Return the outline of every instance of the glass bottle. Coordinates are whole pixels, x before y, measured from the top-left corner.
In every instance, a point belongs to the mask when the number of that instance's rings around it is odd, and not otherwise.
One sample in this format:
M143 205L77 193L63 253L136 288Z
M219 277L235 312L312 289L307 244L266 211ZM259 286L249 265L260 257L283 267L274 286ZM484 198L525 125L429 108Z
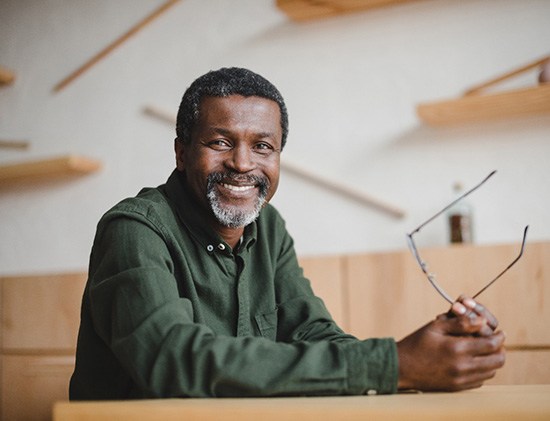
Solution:
M448 211L447 215L448 219L449 233L449 239L450 243L473 243L473 227L472 220L473 214L471 205L464 199L462 199L452 207ZM463 193L463 185L459 182L454 182L453 189L456 199Z

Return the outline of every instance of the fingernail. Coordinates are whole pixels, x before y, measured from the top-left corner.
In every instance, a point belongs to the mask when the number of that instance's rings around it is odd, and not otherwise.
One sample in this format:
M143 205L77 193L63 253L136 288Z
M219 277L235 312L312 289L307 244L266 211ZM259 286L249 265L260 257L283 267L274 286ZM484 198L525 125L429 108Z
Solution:
M463 304L472 309L474 309L476 306L476 301L471 298L467 298L463 300Z
M453 305L453 311L458 314L460 315L464 315L467 311L467 308L463 305L461 303L455 302Z

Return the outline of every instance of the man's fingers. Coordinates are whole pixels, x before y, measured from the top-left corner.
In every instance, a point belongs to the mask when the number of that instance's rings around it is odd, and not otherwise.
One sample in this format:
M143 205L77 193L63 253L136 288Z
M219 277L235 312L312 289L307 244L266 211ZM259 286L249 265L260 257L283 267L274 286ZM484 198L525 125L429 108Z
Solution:
M471 298L467 297L460 297L459 300L462 304L473 312L482 317L486 319L488 325L495 331L498 326L498 321L494 315L481 304Z
M504 349L500 349L500 351L490 353L490 354L473 357L470 362L470 367L462 372L462 375L457 380L457 384L459 383L463 388L467 389L477 387L486 381L494 377L498 369L502 368L505 363L505 354Z
M438 319L446 324L445 332L452 335L466 335L485 336L489 336L494 333L493 329L488 325L485 318L481 317L471 310L466 310L466 312L458 316L455 309L457 306L456 302L453 307L447 314L441 315Z
M456 328L464 329L463 334L476 334L480 336L484 336L491 335L495 331L498 326L498 321L495 316L482 305L471 298L464 296L460 296L457 301L453 303L449 312L449 316L453 315L460 319ZM452 334L462 334L456 331Z
M455 355L468 355L477 365L472 366L473 371L480 369L486 364L491 368L497 368L504 363L505 356L504 347L505 337L504 332L500 331L488 336L481 337L467 336L456 337L454 344L450 344Z
M476 355L483 356L495 353L499 351L499 350L503 352L503 348L505 339L505 334L501 331L500 331L490 336L488 336L481 338L476 338L479 340L472 342L472 348Z

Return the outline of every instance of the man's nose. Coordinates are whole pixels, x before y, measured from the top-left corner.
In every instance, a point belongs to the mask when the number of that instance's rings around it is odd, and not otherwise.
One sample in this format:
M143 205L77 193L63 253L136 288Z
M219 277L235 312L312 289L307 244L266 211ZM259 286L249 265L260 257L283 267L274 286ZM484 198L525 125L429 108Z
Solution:
M239 145L233 149L231 156L228 163L230 167L236 171L241 173L245 173L250 171L254 169L256 164L254 160L253 151L245 145Z

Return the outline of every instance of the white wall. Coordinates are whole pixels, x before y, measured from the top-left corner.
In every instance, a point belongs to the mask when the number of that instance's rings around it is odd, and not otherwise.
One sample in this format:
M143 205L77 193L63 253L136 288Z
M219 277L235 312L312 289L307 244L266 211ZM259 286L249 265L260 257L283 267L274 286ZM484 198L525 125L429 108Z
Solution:
M550 116L436 129L423 125L414 114L416 103L456 97L469 87L550 53L550 2L545 0L423 0L405 5L300 24L292 22L268 0L184 0L57 95L50 91L57 82L159 5L164 0L0 0L0 64L17 72L16 84L0 89L0 139L28 139L33 143L30 151L0 150L0 164L72 153L100 159L105 165L100 173L68 182L50 182L27 187L0 189L0 274L85 270L97 221L104 211L124 197L136 194L141 187L162 184L174 166L172 148L174 129L141 113L148 103L175 113L182 94L191 81L208 70L226 66L246 66L273 80L286 98L290 114L290 136L283 158L402 207L408 215L399 221L284 173L275 203L285 217L301 255L399 249L405 247L404 234L448 201L452 183L457 180L471 186L495 168L500 172L471 199L476 211L476 241L483 244L519 241L524 224L530 224L530 241L550 240L550 226L546 220L550 199ZM424 245L440 245L446 243L443 220L423 232ZM535 72L506 87L535 84Z

